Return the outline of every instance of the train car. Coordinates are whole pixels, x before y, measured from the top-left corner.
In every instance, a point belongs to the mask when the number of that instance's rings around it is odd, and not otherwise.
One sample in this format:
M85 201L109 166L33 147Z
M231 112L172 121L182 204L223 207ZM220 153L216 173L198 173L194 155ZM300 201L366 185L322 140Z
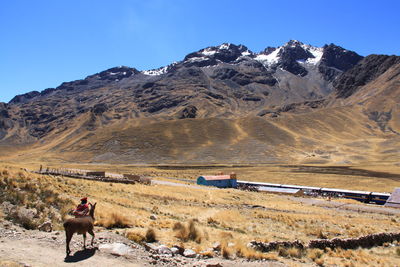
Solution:
M314 187L306 186L294 185L290 185L282 184L281 187L284 188L296 189L300 189L304 191L308 190L309 191L315 191L315 190L317 191L321 189L321 187Z
M279 187L277 188L281 187L281 184L268 183L258 182L245 181L241 180L237 180L237 184L239 185L241 184L253 186L258 186L275 187Z
M321 188L321 192L323 193L330 194L334 194L338 196L340 196L344 198L357 200L362 202L369 203L370 199L370 194L372 193L367 191L349 190L342 189L328 188Z
M323 194L327 196L331 195L332 196L340 197L349 199L353 199L359 201L367 203L373 203L381 205L385 204L390 195L389 193L384 193L365 191L328 188L315 187L295 185L285 184L264 183L260 182L242 181L236 181L240 184L253 186L258 187L264 187L262 186L268 187L288 189L299 189L305 192L316 192L319 194Z
M390 196L391 195L390 193L386 193L372 192L370 196L370 198L369 202L378 204L383 205L385 204L387 200Z

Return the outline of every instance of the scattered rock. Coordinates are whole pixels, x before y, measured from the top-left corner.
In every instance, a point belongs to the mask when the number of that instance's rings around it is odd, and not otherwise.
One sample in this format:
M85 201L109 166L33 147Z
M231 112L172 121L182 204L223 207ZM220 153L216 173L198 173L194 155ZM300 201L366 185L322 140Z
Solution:
M215 242L213 245L213 250L218 251L222 250L221 249L221 243L219 242Z
M151 214L149 218L152 220L157 220L157 216L155 214Z
M197 254L196 252L191 249L185 249L184 253L183 251L183 256L190 258L195 258Z
M158 254L171 255L174 253L171 250L171 249L164 245L160 245L162 246L159 246L156 250Z
M183 255L183 254L185 250L184 248L178 245L174 245L171 249L175 255L176 254L178 254ZM177 251L178 252L175 252L173 251Z
M42 224L38 226L38 229L41 231L48 232L52 232L52 225L51 221L47 221Z
M157 246L157 245L150 243L144 243L144 246L147 251L152 251L156 252L158 247Z

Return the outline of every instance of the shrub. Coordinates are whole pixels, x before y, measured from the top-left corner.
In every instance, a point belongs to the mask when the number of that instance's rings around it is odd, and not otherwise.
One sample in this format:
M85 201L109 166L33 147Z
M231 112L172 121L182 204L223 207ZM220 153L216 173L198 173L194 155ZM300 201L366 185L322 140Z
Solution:
M223 257L223 258L227 259L231 259L229 258L231 257L233 253L232 249L225 245L224 246L223 245L221 249L221 253Z
M131 227L132 223L131 222L128 218L123 215L114 212L104 218L103 217L100 221L99 219L98 225L106 227L107 229L120 228L127 228Z
M186 242L190 240L194 241L198 243L201 243L202 239L202 237L201 233L197 228L195 224L195 220L190 220L186 226L182 223L178 222L174 224L173 229L176 233L175 236L179 239L184 242Z
M287 251L289 256L292 257L297 258L301 258L302 256L302 250L301 250L297 248L292 247L293 248L289 248Z
M135 242L140 244L144 242L145 241L145 237L140 233L132 231L130 231L126 233L126 237L131 240Z
M307 255L308 257L309 258L314 261L319 258L323 255L323 251L319 249L313 249L309 250Z
M154 230L155 229L150 228L146 231L145 240L146 238L146 242L153 243L151 242L155 242L157 241L156 234Z

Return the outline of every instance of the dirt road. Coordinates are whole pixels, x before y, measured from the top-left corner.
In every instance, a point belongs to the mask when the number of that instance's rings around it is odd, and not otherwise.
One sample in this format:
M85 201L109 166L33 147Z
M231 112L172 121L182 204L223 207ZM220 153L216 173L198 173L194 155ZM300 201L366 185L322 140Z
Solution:
M23 265L38 266L108 266L143 266L144 264L139 264L133 260L122 257L116 257L93 248L77 252L69 257L65 257L65 251L59 247L54 247L46 241L33 239L12 240L2 239L0 242L0 266L2 261L4 262L9 261Z

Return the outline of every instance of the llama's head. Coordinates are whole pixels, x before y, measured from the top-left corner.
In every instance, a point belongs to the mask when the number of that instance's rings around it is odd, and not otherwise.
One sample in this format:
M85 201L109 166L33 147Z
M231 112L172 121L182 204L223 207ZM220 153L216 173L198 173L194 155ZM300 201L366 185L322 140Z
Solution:
M90 209L89 213L92 218L94 219L94 213L97 202L93 204L90 203L89 206L90 204Z

